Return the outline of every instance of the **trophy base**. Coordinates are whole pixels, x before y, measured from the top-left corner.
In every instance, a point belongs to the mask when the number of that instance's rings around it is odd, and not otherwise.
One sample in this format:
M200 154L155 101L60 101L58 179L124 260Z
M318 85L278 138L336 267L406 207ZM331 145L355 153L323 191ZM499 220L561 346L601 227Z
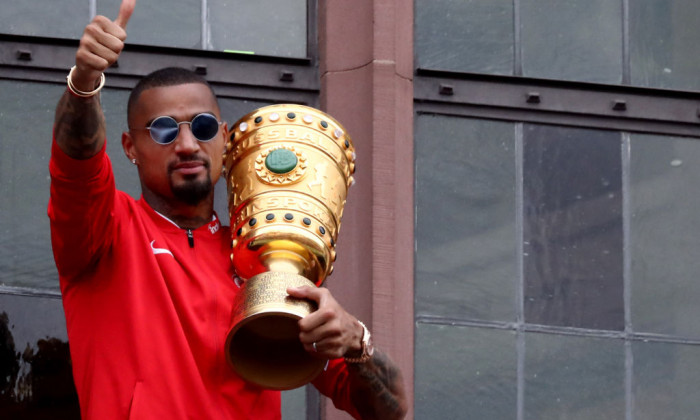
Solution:
M315 378L324 368L327 361L315 358L306 351L299 340L298 320L316 310L315 302L290 297L286 292L287 287L306 286L316 287L313 282L297 274L281 272L265 272L252 277L245 282L234 306L232 328L227 337L225 349L228 362L241 377L247 381L267 389L284 390L296 388L306 384Z

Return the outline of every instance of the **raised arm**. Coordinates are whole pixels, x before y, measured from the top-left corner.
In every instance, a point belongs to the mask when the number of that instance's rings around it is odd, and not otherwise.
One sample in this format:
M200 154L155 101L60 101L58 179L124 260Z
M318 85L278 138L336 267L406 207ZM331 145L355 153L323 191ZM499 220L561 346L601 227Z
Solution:
M287 289L290 296L309 299L318 302L319 309L301 320L299 324L301 330L300 339L307 351L325 359L348 358L358 360L363 353L362 343L365 329L356 319L342 308L326 288L301 287ZM347 363L349 374L348 385L351 402L361 419L366 420L380 419L385 420L403 419L408 409L408 404L402 375L398 367L380 349L376 349L370 358L362 363Z
M96 16L84 30L76 56L76 64L69 74L69 86L59 101L55 115L54 134L59 147L69 156L78 159L86 159L97 153L103 146L105 139L105 122L98 94L104 71L116 61L123 48L126 37L125 28L135 6L135 0L123 0L116 20L112 21L103 16Z

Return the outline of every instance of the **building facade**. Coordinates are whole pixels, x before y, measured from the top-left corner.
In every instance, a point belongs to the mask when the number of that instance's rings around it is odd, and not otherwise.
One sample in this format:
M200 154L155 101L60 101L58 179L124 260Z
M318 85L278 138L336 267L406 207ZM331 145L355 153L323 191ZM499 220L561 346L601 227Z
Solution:
M213 85L229 125L254 108L274 103L294 102L319 107L340 120L352 136L358 155L356 185L350 190L338 244L338 263L326 283L347 309L369 325L377 342L402 368L412 402L410 419L697 419L700 405L693 391L700 386L700 284L695 277L700 253L700 203L694 181L700 177L700 115L700 6L692 0L382 0L351 2L336 0L262 0L255 2L216 0L139 1L128 27L127 46L117 65L109 70L102 100L108 123L108 148L120 188L137 197L140 193L136 173L121 151L118 139L126 124L126 97L138 78L160 67L176 65L202 73ZM31 2L4 2L0 25L0 334L0 411L19 418L77 418L65 329L46 216L49 148L54 107L64 88L82 30L95 14L116 17L119 0L39 0ZM311 388L283 393L284 419L348 419ZM218 186L218 214L225 219L225 188Z

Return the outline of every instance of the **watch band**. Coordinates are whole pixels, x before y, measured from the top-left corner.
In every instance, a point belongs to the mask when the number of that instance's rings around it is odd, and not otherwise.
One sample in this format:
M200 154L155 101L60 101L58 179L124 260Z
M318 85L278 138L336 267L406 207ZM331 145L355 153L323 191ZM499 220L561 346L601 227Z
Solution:
M357 357L345 357L346 363L356 364L360 363L364 363L368 361L372 356L374 349L371 338L371 334L365 324L358 320L357 322L362 326L363 330L362 343L362 352L361 356Z

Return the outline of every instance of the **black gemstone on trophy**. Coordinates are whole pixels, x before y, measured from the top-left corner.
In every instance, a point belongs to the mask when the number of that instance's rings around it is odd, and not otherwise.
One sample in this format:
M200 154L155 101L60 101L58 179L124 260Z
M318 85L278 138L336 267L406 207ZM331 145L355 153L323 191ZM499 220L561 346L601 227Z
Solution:
M295 113L291 112L290 111L287 115L287 118L290 119L290 120L295 118L296 117Z
M348 140L346 138L344 143L346 148L349 148L350 146L350 144Z
M232 131L230 135L230 141L233 141L235 137L235 131Z
M321 121L320 123L323 128L328 128L328 123L325 121Z
M286 213L284 217L285 217L285 219L289 221L293 220L294 217L293 214L289 213Z
M326 231L324 227L323 226L319 226L319 233L320 231L321 235L325 235Z
M266 216L266 220L271 221L275 218L275 215L272 213L268 213Z
M311 220L309 218L305 218L304 217L303 222L306 226L310 226L311 224Z
M259 116L255 118L254 122L257 124L261 123L263 119L262 116Z
M335 242L332 237L330 240L331 247L332 245L334 248L335 244Z
M240 236L242 233L242 228L239 228L237 232L237 236Z
M249 221L249 226L254 226L257 222L258 221L254 218L251 218Z

